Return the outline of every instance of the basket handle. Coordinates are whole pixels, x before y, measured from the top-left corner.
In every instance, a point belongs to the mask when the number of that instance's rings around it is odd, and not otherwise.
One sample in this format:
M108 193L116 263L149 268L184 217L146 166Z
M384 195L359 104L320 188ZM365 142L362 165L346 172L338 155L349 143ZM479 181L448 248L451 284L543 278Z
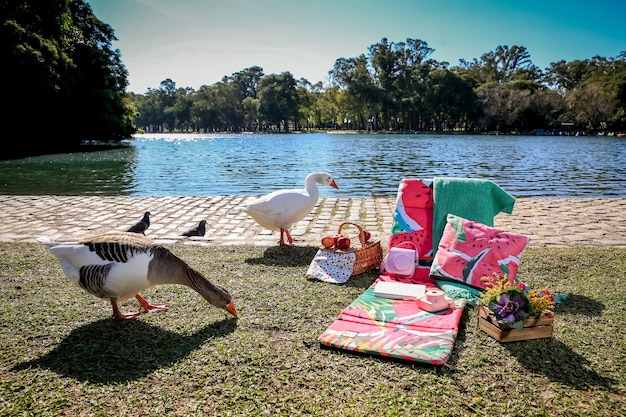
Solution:
M365 236L364 232L362 228L362 227L357 224L352 222L346 221L341 224L338 228L338 234L341 234L341 231L344 225L352 225L359 229L359 240L361 244L361 248L365 248L366 247Z

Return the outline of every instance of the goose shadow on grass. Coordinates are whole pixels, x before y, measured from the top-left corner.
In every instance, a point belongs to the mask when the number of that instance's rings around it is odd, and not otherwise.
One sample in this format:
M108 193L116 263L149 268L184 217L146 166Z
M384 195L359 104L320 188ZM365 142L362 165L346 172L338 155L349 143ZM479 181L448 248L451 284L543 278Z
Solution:
M228 318L210 324L189 335L181 335L138 320L120 322L115 320L107 319L90 323L74 330L54 349L40 358L17 364L12 370L17 371L35 367L47 369L61 375L83 381L108 384L128 382L145 376L160 368L167 367L187 356L209 339L222 337L235 331L237 318Z
M304 266L308 266L314 257L318 250L318 248L311 246L295 246L276 246L268 247L263 253L263 257L250 258L246 260L246 263L253 264L257 264L271 266L287 267Z
M312 246L272 246L265 250L262 257L250 258L245 261L248 264L284 267L296 267L309 266L320 248ZM371 271L350 277L348 281L340 285L365 289L369 287L379 275L378 269L374 267ZM335 285L320 281L312 277L308 277L311 282L319 283L321 285Z

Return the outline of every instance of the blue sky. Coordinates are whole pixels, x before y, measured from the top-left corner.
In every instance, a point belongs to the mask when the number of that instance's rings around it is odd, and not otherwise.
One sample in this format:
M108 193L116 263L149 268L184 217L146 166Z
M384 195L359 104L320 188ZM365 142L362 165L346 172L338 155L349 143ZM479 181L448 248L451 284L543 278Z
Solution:
M460 59L473 60L501 45L526 47L534 64L543 69L553 61L585 59L595 56L614 57L626 50L626 0L569 1L555 0L321 0L87 0L97 18L113 27L118 41L112 45L121 51L123 62L129 72L129 91L144 94L149 87L155 89L168 77L179 87L197 88L216 83L224 77L252 66L262 67L266 75L290 71L296 79L304 78L313 83L325 80L336 59L353 57L368 53L368 47L386 37L391 42L404 42L407 38L420 39L436 50L430 57L456 66Z

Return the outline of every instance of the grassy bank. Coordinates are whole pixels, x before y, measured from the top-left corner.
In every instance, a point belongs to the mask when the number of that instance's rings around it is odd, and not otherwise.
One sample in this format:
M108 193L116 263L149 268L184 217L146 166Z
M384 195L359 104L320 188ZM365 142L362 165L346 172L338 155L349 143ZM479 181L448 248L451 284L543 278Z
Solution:
M111 318L111 305L71 285L52 256L39 244L0 243L0 379L0 415L73 416L101 415L134 416L197 415L244 416L264 415L375 416L425 415L430 416L613 416L626 414L626 248L527 248L519 276L536 285L549 287L554 293L569 293L568 299L556 309L554 338L504 344L499 344L476 327L476 307L467 306L450 364L439 369L425 364L408 363L320 348L317 338L343 309L375 280L374 272L355 277L342 286L310 280L304 274L317 248L301 247L216 246L210 247L175 245L172 250L208 276L232 290L240 316L238 320L213 307L188 288L176 286L153 288L142 294L149 300L168 303L169 311L142 315L138 321L118 322ZM124 311L137 308L132 301L122 305Z

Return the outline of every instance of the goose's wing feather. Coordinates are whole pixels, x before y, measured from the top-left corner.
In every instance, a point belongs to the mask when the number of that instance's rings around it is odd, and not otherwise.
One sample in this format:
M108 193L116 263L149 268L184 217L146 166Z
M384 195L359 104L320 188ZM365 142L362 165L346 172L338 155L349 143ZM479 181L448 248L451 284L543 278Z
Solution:
M110 231L79 240L79 242L87 243L90 242L111 242L124 243L132 245L143 246L153 246L156 244L149 237L131 232Z
M242 210L247 213L263 226L270 229L274 229L282 228L287 229L291 227L294 222L298 221L307 215L314 206L316 201L311 199L305 190L281 190L254 201Z
M42 239L40 241L48 246L53 254L58 258L63 258L67 259L79 268L88 265L98 265L113 262L119 262L124 263L134 256L147 252L148 248L152 247L154 244L150 239L144 236L129 232L110 232L74 241L67 241L59 242Z
M151 249L154 245L150 239L143 236L128 232L114 232L94 236L76 241L57 242L43 239L38 240L47 245L53 255L57 258L64 273L70 281L98 297L107 298L115 297L121 300L132 296L138 292L150 286L148 279L148 265L153 257Z
M310 203L310 197L305 190L281 190L255 200L245 207L246 210L254 212L262 212L271 215L285 212L290 210L291 207L305 205Z

